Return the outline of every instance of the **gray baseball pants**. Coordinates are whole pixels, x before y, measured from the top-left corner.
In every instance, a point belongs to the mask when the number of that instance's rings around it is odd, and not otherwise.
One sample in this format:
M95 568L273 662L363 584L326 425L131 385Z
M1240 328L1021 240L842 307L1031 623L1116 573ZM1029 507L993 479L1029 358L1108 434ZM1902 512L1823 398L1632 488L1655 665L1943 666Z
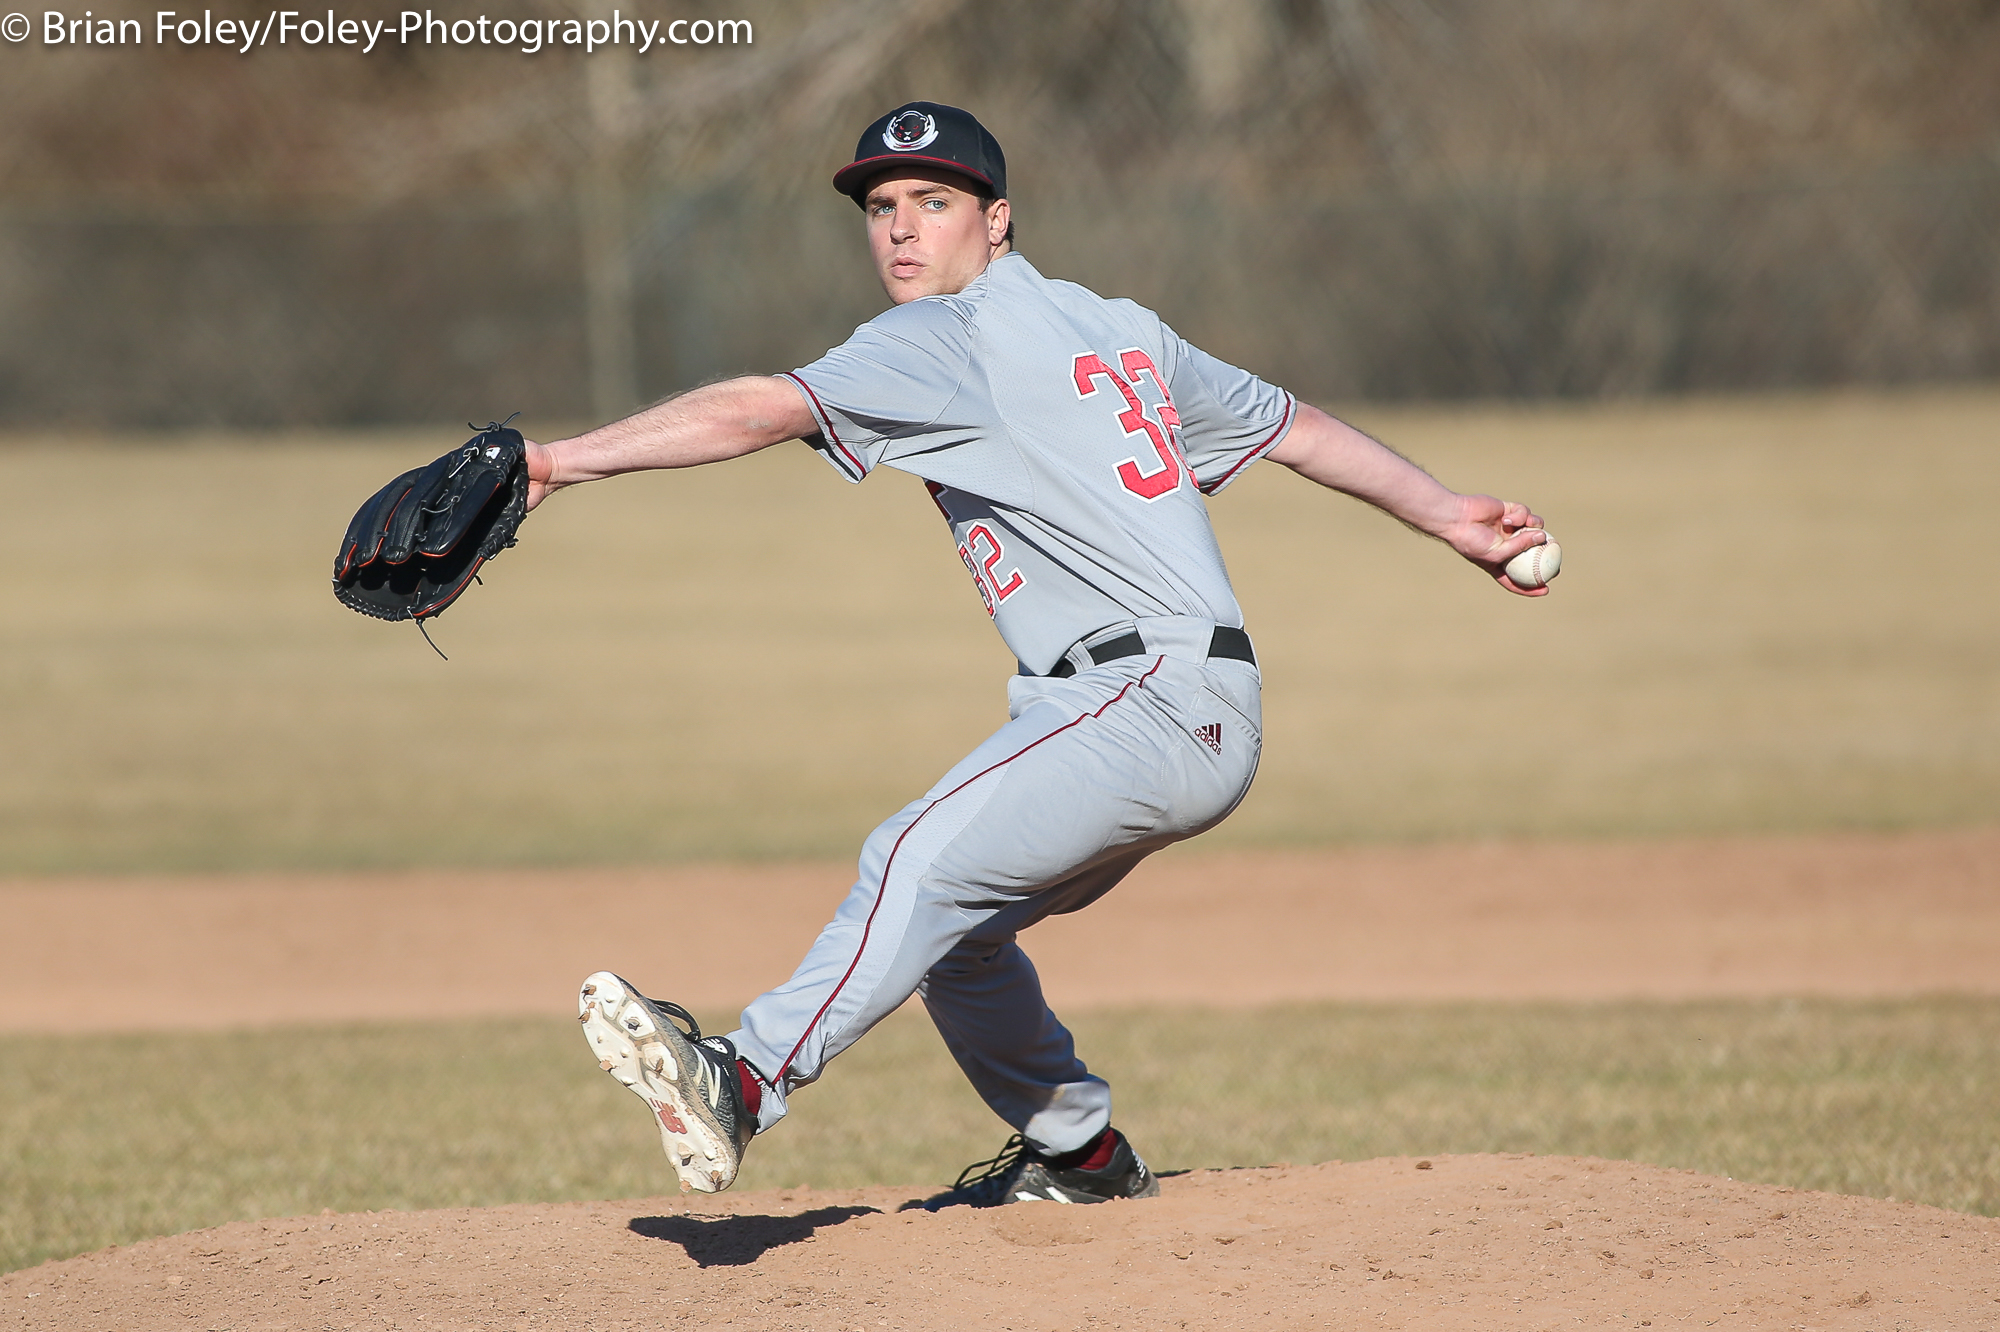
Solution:
M1248 791L1260 752L1259 672L1247 662L1206 656L1212 622L1176 617L1136 622L1149 653L1086 668L1065 679L1016 675L1009 683L1010 721L916 801L877 828L863 845L857 881L790 980L751 1003L731 1040L770 1085L759 1116L759 1132L783 1118L790 1090L816 1080L826 1064L914 994L919 994L953 1056L986 1103L1039 1150L1058 1154L1089 1144L1110 1121L1110 1088L1077 1057L1071 1035L1050 1010L1016 933L1048 915L1077 911L1104 895L1149 853L1220 823ZM1098 641L1132 629L1128 624L1091 637Z

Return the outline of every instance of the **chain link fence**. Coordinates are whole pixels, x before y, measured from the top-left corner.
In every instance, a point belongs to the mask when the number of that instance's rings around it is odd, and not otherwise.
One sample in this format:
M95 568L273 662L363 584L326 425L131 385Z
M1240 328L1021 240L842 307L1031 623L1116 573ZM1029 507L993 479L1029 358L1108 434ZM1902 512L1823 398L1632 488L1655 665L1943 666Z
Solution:
M677 5L672 16L747 24L728 45L518 49L387 45L377 52L9 48L0 112L0 424L114 426L353 424L528 413L532 419L602 417L703 379L807 361L881 308L854 209L827 185L863 124L896 101L919 96L971 106L1007 145L1021 249L1046 272L1143 301L1209 348L1320 399L1573 396L2000 377L2000 19L1989 4L1836 2L1810 11L1752 0L1579 7L1556 0L1100 0L1005 11L960 0L710 3ZM514 16L572 13L535 0Z

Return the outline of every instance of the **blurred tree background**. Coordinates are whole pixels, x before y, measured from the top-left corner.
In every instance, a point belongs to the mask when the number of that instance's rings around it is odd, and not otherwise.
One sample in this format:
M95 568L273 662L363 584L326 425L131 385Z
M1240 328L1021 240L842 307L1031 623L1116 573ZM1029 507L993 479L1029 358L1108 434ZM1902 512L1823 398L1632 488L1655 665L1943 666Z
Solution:
M380 45L374 50L9 46L0 58L0 424L103 427L342 425L527 413L538 419L603 416L711 376L802 364L881 307L852 209L827 183L866 121L902 99L924 97L974 109L1006 146L1023 250L1046 272L1145 302L1209 348L1319 399L1591 396L2000 376L2000 17L1992 0L1106 0L996 5L960 0L679 0L647 18L747 18L750 44L580 51ZM523 0L500 17L570 16L545 0Z

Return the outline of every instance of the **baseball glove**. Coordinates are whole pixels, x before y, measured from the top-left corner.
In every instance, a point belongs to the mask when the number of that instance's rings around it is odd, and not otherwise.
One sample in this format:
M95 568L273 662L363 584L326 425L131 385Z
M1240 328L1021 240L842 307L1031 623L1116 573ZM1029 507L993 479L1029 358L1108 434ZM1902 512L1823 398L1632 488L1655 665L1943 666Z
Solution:
M347 529L334 563L333 591L341 602L357 612L386 620L421 620L441 614L473 580L482 564L516 543L516 532L526 513L528 482L525 442L519 432L498 421L427 466L403 473L362 505Z

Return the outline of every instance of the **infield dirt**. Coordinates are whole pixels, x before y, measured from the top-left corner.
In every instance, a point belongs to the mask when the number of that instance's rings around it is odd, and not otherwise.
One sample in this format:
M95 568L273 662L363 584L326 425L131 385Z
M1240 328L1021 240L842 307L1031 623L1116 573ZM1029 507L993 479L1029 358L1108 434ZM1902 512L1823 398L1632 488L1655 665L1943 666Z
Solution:
M809 1190L242 1222L53 1262L0 1277L0 1328L592 1328L654 1325L783 1329L1485 1327L1990 1328L2000 1323L2000 1221L1894 1201L1804 1192L1640 1165L1560 1156L1444 1156L1192 1173L1167 1180L1160 1201L1089 1208L898 1211L922 1189ZM2000 831L1975 831L1658 843L1472 845L1160 857L1088 914L1039 926L1032 941L1053 993L1066 1004L1378 997L1562 997L2000 992ZM444 968L468 1011L549 1011L582 972L610 960L570 905L607 894L693 923L754 900L768 926L761 943L686 975L698 998L734 999L781 971L840 889L840 865L12 883L0 888L17 929L0 952L0 1021L19 1031L57 1021L80 929L104 959L109 1006L164 1026L235 1026L250 992L270 1022L412 1015L399 977Z
M1241 1006L1315 999L1572 999L2000 994L2000 829L1672 841L1473 843L1410 848L1159 854L1088 912L1043 921L1027 938L1053 1003L1065 1007L1148 1004ZM577 979L604 966L650 976L664 954L644 930L612 940L584 902L617 902L622 919L670 922L685 937L729 939L729 947L678 952L673 997L711 1012L740 1003L786 976L852 881L851 866L830 862L782 865L0 880L0 1030L43 1031L64 1021L76 959L91 958L96 1002L115 1007L128 1030L411 1018L410 978L425 977L427 1019L568 1012Z

